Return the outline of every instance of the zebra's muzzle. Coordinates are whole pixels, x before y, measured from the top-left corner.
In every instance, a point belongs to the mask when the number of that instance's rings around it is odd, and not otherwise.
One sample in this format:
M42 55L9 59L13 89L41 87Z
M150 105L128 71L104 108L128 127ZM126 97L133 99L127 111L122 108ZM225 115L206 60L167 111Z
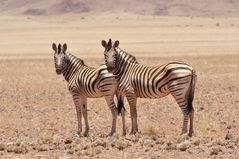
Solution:
M115 67L107 67L107 69L110 73L113 72L114 68Z
M62 73L61 70L57 69L56 68L56 72L58 75Z
M114 68L114 62L112 61L109 62L109 61L106 62L107 70L110 72L112 72Z

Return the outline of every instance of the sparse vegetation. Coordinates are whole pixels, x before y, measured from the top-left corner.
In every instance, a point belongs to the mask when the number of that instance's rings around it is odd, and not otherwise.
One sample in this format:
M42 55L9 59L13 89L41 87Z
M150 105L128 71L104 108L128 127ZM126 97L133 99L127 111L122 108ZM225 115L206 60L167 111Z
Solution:
M0 16L0 42L1 46L0 59L0 158L96 158L174 158L237 158L239 141L238 131L239 125L238 108L239 75L238 70L239 48L238 41L239 33L237 27L227 27L232 23L238 27L238 21L227 19L205 19L197 17L192 18L170 17L155 17L124 15L99 15L95 16L83 15L78 16L70 14L64 18L48 17L16 17ZM171 96L160 99L151 100L147 99L139 99L137 104L139 129L142 134L130 135L131 121L129 108L125 99L127 113L126 117L127 129L127 136L122 136L121 120L119 115L117 123L117 133L112 137L105 137L110 128L111 115L104 99L92 99L88 101L88 113L90 128L90 137L74 137L77 126L75 108L65 82L55 74L51 44L53 40L69 43L69 49L91 66L98 66L104 62L103 55L103 48L100 48L100 40L111 37L122 41L122 49L126 49L137 57L140 63L147 65L160 65L173 60L185 61L196 69L198 76L195 95L195 133L192 138L180 135L181 122L182 116L179 108ZM224 24L217 27L216 23ZM114 18L120 16L120 21ZM87 19L82 20L83 16Z
M31 59L27 60L23 60L19 59L15 60L1 60L0 64L0 68L7 70L3 73L2 79L3 87L7 88L7 79L10 78L14 87L9 88L1 95L5 98L2 101L0 110L5 112L0 117L1 130L7 130L10 132L17 129L19 139L15 140L14 135L5 131L0 135L3 135L1 145L0 143L1 154L14 156L19 154L23 154L27 156L41 154L52 156L54 151L59 152L58 156L62 157L63 155L76 156L82 156L106 158L113 155L111 153L113 150L115 158L119 157L123 157L122 152L130 156L135 157L145 155L145 157L153 156L157 156L155 148L163 152L159 154L164 157L170 155L177 157L183 151L192 157L199 156L203 158L208 154L207 158L216 156L227 157L228 155L232 157L237 155L237 146L239 143L237 131L238 124L236 120L237 107L224 98L225 94L220 95L222 90L218 88L218 84L223 84L225 88L229 87L232 83L236 83L238 78L232 78L228 79L227 76L220 76L212 85L211 81L224 69L233 76L238 76L233 70L224 67L226 63L234 63L238 60L237 55L226 56L222 55L217 57L209 56L196 56L201 58L186 57L186 61L190 61L193 65L198 65L203 61L208 60L209 64L200 66L197 70L199 71L200 77L197 88L196 107L202 107L205 109L195 112L197 117L195 123L197 126L195 137L182 139L178 135L181 122L177 122L181 117L179 111L173 101L170 97L160 100L153 100L149 101L141 99L138 104L141 106L139 112L139 127L143 134L134 136L127 135L126 137L122 137L120 124L118 124L116 136L107 138L100 134L104 134L111 124L107 123L110 115L103 99L96 100L91 100L89 104L89 118L91 122L91 133L89 138L82 137L78 138L72 137L76 121L73 105L63 82L54 75L54 70L52 67L52 60ZM162 63L168 60L168 57L160 58L160 62L157 59L148 57L147 61L143 56L139 56L139 60L144 59L145 63ZM226 93L233 102L237 99L235 92L237 89L236 87ZM217 106L223 104L229 108L222 112ZM212 131L210 126L208 130L204 129L208 126L208 120L210 120L213 127L216 131ZM214 98L215 93L220 96L212 103L211 98ZM15 92L15 88L19 88L19 93L12 96L12 92ZM211 87L205 90L199 88L206 85ZM12 98L17 101L14 105L10 105ZM130 128L130 118L128 114L127 118L128 126ZM230 117L222 115L227 112L230 111ZM89 62L99 63L90 57ZM16 120L21 122L21 125L14 125ZM232 115L234 117L234 121L229 122ZM26 134L31 137L24 140ZM221 67L220 71L213 67ZM222 83L226 78L228 83ZM30 64L31 68L24 68ZM27 89L20 89L19 85L23 87ZM38 76L33 72L38 71ZM206 71L206 76L201 73ZM207 70L208 66L213 70ZM232 112L228 109L236 109ZM216 139L218 135L221 140ZM40 141L34 142L37 138ZM34 82L29 83L29 79ZM46 80L48 84L45 88ZM16 105L19 109L14 109ZM14 142L10 142L9 140L14 140ZM229 66L234 68L234 65Z

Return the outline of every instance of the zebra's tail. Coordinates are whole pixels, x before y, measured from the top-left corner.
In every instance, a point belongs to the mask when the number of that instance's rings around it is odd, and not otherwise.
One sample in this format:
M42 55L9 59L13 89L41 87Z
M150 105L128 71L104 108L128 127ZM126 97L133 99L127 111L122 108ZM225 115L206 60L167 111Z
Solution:
M118 115L123 113L121 112L124 111L125 111L124 102L124 96L121 94L119 94L118 97L118 101L117 105Z
M189 90L188 99L188 108L189 114L191 112L193 105L192 105L194 97L194 94L196 82L197 77L196 72L195 70L192 70L192 77L190 86Z

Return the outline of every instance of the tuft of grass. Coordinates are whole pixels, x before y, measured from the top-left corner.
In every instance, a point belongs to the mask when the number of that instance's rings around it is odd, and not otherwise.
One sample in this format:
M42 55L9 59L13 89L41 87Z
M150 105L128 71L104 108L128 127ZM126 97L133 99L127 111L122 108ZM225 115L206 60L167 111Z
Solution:
M144 134L152 138L153 139L157 137L157 131L151 126L150 126L146 128L145 127Z

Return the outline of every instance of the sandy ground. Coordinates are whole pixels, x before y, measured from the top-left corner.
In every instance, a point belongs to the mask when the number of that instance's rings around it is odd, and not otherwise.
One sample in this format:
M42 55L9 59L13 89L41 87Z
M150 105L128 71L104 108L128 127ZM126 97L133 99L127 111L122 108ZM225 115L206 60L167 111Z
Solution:
M73 15L63 16L61 18L55 17L12 17L0 16L0 32L1 36L0 41L1 46L0 55L20 55L49 56L50 52L49 48L53 42L67 42L71 51L77 54L92 55L102 57L102 47L100 43L102 39L107 39L120 40L120 46L126 50L148 56L156 54L166 55L169 53L177 55L180 54L220 54L231 53L238 54L239 50L238 44L239 38L239 18L226 19L218 18L213 19L209 18L188 18L166 17L137 16L129 15L106 15L95 16L83 16L81 17Z
M53 17L47 18L1 17L0 42L0 155L2 159L13 158L235 158L239 158L239 44L239 19L219 19L163 18L144 17L139 19L128 16L124 19L87 17L73 21L75 17L59 19ZM121 121L119 116L117 126L117 133L112 137L106 138L105 136L110 130L111 115L103 99L88 99L88 110L90 126L90 137L73 137L77 126L75 109L63 77L56 75L53 63L53 53L51 49L51 42L67 42L69 51L81 58L89 65L96 67L103 62L103 50L99 42L110 37L119 40L121 48L135 55L140 63L147 65L159 65L174 60L181 60L187 62L196 69L198 77L194 104L195 110L195 134L191 139L180 135L182 123L182 115L181 111L171 96L156 100L144 99L138 99L138 117L140 133L135 136L122 137ZM126 119L128 134L131 126L128 104L126 104L127 114Z

